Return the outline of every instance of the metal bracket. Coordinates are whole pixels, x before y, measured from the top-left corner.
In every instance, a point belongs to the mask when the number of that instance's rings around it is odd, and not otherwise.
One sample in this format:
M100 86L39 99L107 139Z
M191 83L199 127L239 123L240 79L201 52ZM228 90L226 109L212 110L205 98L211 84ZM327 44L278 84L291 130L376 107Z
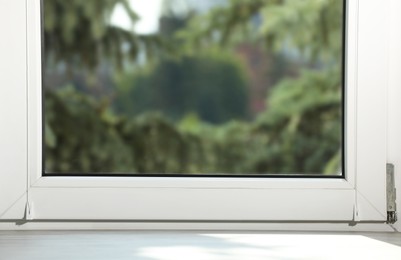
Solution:
M386 176L387 204L387 224L393 224L397 221L396 202L396 195L395 180L394 165L389 163L388 162L386 172Z
M24 219L28 221L31 220L33 220L33 206L31 202L30 204L29 200L26 205L25 214L25 215Z

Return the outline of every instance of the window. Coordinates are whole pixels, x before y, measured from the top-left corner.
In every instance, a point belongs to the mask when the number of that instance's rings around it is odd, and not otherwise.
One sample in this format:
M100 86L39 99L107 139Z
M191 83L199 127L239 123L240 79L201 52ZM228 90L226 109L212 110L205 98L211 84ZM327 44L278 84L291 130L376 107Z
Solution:
M42 160L41 29L41 10L40 1L14 1L6 11L0 7L2 14L8 25L12 23L24 33L15 34L2 23L10 37L0 45L1 56L11 61L3 69L10 72L0 76L1 80L14 88L0 89L3 103L16 109L14 118L9 116L10 111L3 111L6 135L1 135L2 153L7 159L4 164L5 175L0 176L10 183L15 183L17 188L2 187L2 192L11 200L0 203L3 214L0 218L9 219L22 218L25 208L25 202L29 201L28 217L37 220L80 220L177 221L284 221L382 221L386 219L385 195L386 132L386 92L381 87L387 76L386 64L388 55L385 40L386 36L386 19L371 19L373 13L379 18L386 16L388 4L371 0L364 1L348 0L347 4L345 96L345 177L338 179L314 178L206 178L194 177L186 178L176 177L92 177L66 176L56 178L42 175Z
M127 6L124 1L78 2L74 4L57 0L44 0L42 9L43 23L43 44L44 170L46 176L75 175L97 175L156 176L160 175L197 176L277 176L342 177L342 102L344 79L343 53L345 9L344 1L288 1L284 3L240 0L230 1L213 1L173 0L142 2L131 1Z

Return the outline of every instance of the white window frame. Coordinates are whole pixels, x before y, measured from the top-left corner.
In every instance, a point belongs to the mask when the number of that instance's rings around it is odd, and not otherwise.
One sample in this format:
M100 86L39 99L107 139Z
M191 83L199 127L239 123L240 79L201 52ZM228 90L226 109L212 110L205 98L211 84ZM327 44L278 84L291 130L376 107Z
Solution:
M43 177L41 167L42 157L41 52L40 0L0 0L0 29L8 40L0 42L0 84L7 86L0 88L1 121L0 148L1 161L0 186L0 220L13 220L26 219L38 221L118 221L139 222L144 221L167 222L279 222L344 222L377 221L382 222L386 221L386 192L385 188L386 146L388 60L389 56L387 39L389 38L387 17L390 0L348 0L347 4L346 101L346 174L345 179L240 178L158 177Z

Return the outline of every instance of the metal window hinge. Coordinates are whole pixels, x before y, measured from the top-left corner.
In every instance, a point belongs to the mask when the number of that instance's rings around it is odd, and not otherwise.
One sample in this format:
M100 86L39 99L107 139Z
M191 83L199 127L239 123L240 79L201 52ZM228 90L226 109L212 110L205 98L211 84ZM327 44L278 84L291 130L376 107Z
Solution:
M386 175L387 203L387 224L393 224L397 221L396 202L396 195L395 180L394 165L389 163L387 165Z

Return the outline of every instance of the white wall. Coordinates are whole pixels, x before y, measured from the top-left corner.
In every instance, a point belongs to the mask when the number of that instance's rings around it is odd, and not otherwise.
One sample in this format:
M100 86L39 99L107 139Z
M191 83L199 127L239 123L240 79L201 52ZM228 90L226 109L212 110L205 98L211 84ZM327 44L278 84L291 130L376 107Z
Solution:
M15 205L25 200L26 187L27 151L27 94L26 85L27 81L26 72L27 63L26 54L26 9L25 0L0 0L0 168L0 219L12 218L16 216L20 216L23 212L10 211L10 205Z
M388 104L389 108L388 125L388 162L395 164L397 188L398 208L399 213L401 209L401 14L401 0L391 0L390 31L390 41L389 45L391 53L389 64L389 95ZM396 226L399 231L401 231L401 219ZM401 217L400 212L398 217Z

